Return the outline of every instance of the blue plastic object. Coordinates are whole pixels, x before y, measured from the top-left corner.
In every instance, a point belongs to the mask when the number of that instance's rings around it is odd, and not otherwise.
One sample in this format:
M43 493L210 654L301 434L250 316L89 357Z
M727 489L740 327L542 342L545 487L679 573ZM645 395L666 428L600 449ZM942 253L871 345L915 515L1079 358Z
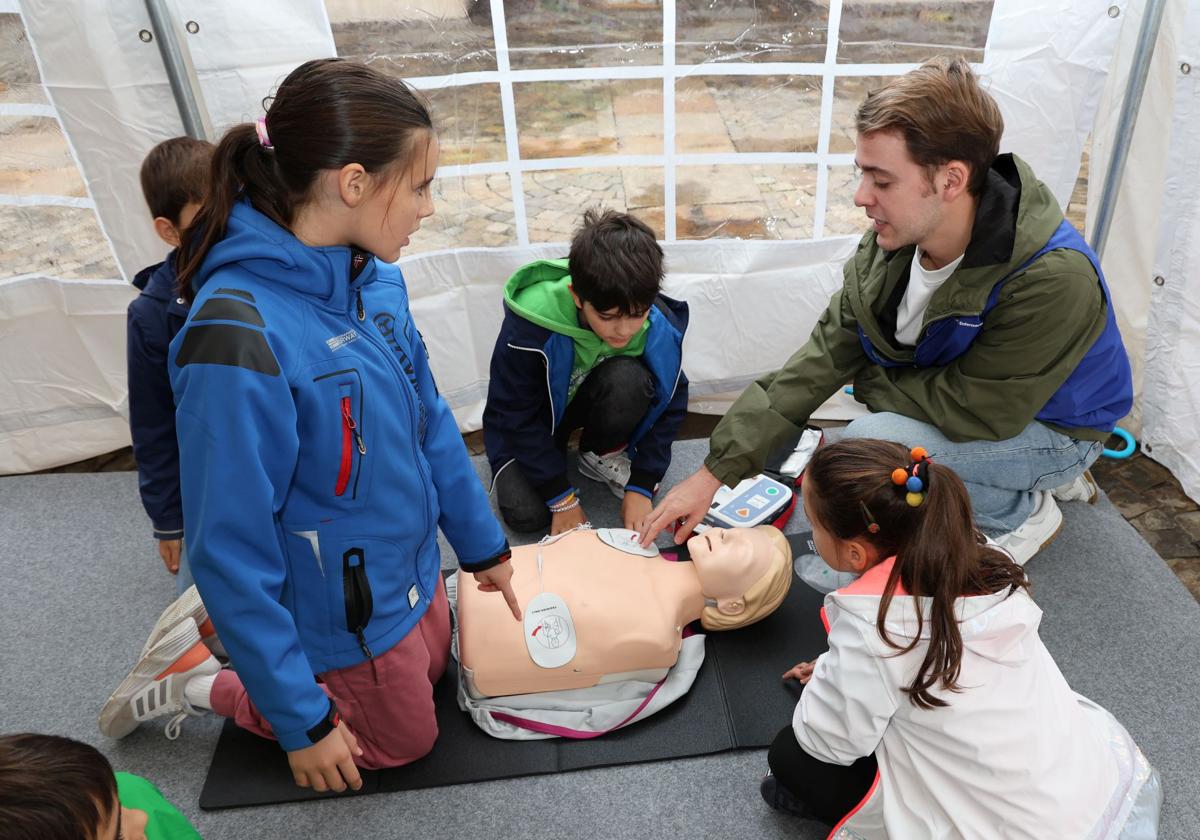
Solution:
M920 493L923 489L923 484L920 478L916 476L910 476L906 482L906 488L909 492L916 493Z
M1120 438L1124 441L1124 446L1120 449L1113 449L1105 448L1102 452L1102 456L1112 459L1124 459L1130 457L1136 450L1137 446L1137 442L1132 434L1120 427L1114 427L1112 434Z

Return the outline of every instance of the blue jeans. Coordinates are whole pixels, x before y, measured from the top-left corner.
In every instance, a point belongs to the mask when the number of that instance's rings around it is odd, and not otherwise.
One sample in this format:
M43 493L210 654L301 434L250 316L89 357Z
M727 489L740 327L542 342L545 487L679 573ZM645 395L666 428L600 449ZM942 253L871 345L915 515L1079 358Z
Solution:
M181 546L179 568L176 578L177 595L182 595L184 591L194 584L194 580L190 571L186 541L182 541Z
M966 485L978 527L991 537L1014 530L1026 520L1035 508L1034 492L1050 490L1069 483L1083 473L1101 454L1103 442L1074 439L1034 421L1015 437L1004 440L955 442L946 438L935 426L890 412L881 412L855 419L843 431L843 437L874 438L898 442L910 447L923 446L931 458L955 471Z

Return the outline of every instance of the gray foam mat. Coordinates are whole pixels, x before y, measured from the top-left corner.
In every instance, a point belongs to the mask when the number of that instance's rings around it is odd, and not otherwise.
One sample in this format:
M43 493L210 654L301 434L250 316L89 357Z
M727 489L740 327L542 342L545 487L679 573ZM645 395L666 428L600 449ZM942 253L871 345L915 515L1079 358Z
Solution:
M96 713L129 667L160 610L174 598L174 581L163 571L137 493L135 472L0 477L0 731L38 731L69 736L98 746L117 768L150 778L207 839L220 840L369 837L492 838L537 834L561 840L641 840L647 836L727 836L788 840L825 838L829 829L771 811L762 804L756 785L765 767L765 750L728 750L708 755L399 792L367 799L332 797L325 801L212 811L199 809L199 796L224 722L212 715L187 721L178 740L168 741L156 721L115 742L96 731ZM1097 504L1065 503L1062 536L1029 563L1035 600L1044 611L1041 635L1073 688L1114 712L1162 774L1165 792L1161 840L1194 840L1200 833L1200 692L1200 606L1145 541L1103 497ZM596 483L577 478L587 512L598 527L618 525L619 502ZM664 488L692 473L707 452L707 441L677 442ZM772 712L761 717L774 730L788 722ZM798 511L787 531L806 528ZM771 645L791 650L792 639L774 639ZM490 482L487 466L476 458L481 477Z

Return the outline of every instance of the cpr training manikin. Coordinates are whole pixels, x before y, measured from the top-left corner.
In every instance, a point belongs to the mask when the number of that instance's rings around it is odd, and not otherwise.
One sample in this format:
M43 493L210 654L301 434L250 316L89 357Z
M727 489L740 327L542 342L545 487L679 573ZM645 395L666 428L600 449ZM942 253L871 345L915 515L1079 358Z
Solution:
M538 543L512 549L513 586L524 613L524 622L515 622L504 601L479 591L470 581L448 587L457 613L454 654L460 665L459 703L482 729L499 738L590 737L641 720L687 692L703 660L704 635L687 633L687 626L698 618L704 630L731 630L769 616L785 598L793 576L790 547L777 527L713 528L687 541L691 562L676 562L638 545L636 533L620 529L593 530L584 526Z

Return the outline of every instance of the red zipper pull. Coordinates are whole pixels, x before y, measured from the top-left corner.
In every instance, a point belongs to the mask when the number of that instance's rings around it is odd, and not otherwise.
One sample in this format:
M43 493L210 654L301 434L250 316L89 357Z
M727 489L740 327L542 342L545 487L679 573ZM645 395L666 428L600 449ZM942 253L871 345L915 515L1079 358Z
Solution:
M349 428L354 436L358 450L361 454L366 455L366 447L355 420L352 416L350 398L347 397L343 399L343 415L347 428Z

